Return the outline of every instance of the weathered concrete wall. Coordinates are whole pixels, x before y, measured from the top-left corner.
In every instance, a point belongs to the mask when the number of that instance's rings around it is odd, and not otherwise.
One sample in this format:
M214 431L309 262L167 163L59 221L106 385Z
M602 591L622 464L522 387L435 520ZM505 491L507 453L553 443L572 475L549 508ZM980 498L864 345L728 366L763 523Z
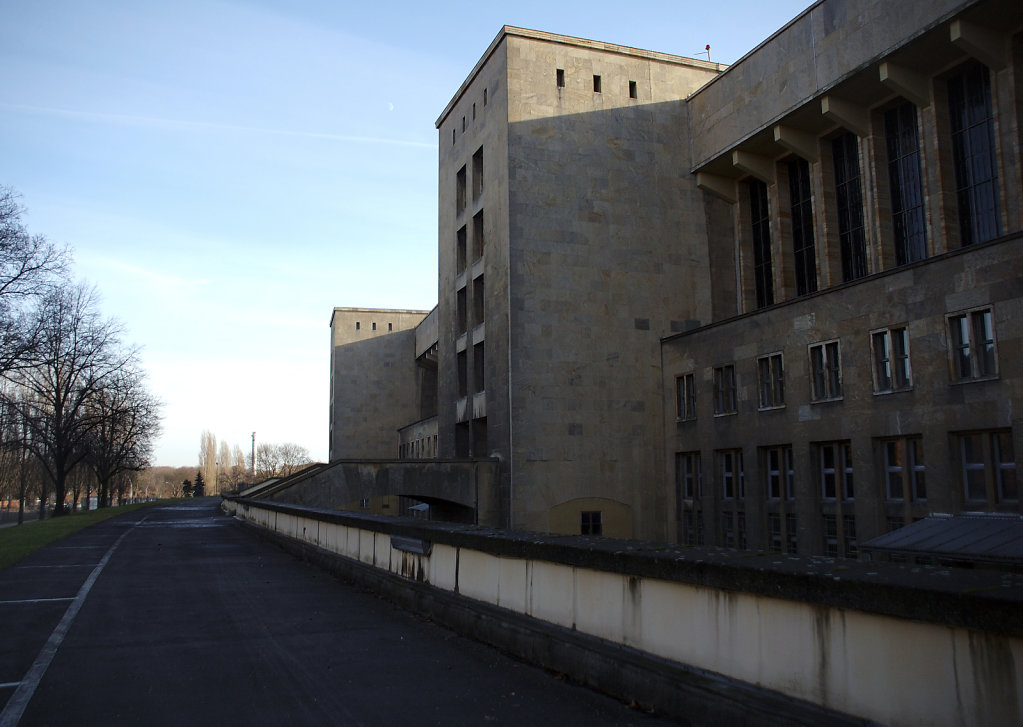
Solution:
M419 418L416 365L414 356L415 331L405 330L335 347L333 351L331 461L355 458L388 458L398 456L399 439L397 432L400 427Z
M225 503L240 518L291 541L312 545L307 554L333 554L388 575L418 590L407 602L426 603L433 593L457 594L491 623L474 634L499 641L507 624L521 629L531 619L544 639L563 639L579 649L571 675L586 681L602 670L598 656L608 643L618 645L619 669L607 686L623 697L622 684L641 691L656 681L664 687L643 692L651 704L697 724L719 724L738 701L743 724L824 724L845 722L842 713L891 725L1014 725L1023 720L1023 623L1018 619L1023 576L983 572L922 569L886 564L759 556L714 549L669 549L632 542L508 533L312 511L239 499ZM726 677L726 681L705 688L719 701L720 711L698 714L699 699L691 694L693 673L682 666ZM806 702L835 711L806 713ZM456 607L449 599L434 613L448 613ZM530 653L542 662L558 649ZM663 681L671 663L675 687ZM693 700L680 705L674 694L684 693Z
M500 507L497 494L499 463L495 461L449 461L425 463L419 462L358 460L337 462L285 488L275 490L267 498L277 502L327 509L340 509L355 501L391 496L404 496L430 503L436 516L441 519L448 517L459 522L476 522L491 526L498 522Z
M641 485L660 477L658 337L683 328L682 320L710 315L706 249L697 244L703 219L702 194L683 173L688 164L687 145L677 143L687 113L681 100L720 70L720 65L531 31L505 28L438 121L440 152L439 432L441 457L470 454L456 445L469 439L472 456L491 454L509 463L503 471L507 524L534 529L579 531L580 513L564 510L586 497L604 498L632 519L607 518L614 535L664 536L662 492ZM482 257L459 269L456 244L463 225L472 249L474 217L482 212L486 242ZM461 354L468 360L468 395L459 394L456 362ZM472 155L483 149L483 192L476 194ZM481 392L473 363L485 345L485 387ZM466 167L467 204L458 207L457 175ZM458 299L468 300L468 330L462 331L456 314ZM477 291L485 296L485 323L475 319ZM472 428L486 419L486 447ZM564 71L564 86L557 86L557 69ZM601 90L594 91L594 76L600 76Z

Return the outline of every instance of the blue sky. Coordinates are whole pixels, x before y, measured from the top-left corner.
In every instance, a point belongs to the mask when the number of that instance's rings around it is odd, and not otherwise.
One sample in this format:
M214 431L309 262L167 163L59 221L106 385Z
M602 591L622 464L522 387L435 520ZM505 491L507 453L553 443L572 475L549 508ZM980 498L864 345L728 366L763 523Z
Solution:
M504 23L693 57L709 43L712 60L732 63L806 8L810 1L550 3L546 2L346 3L309 0L214 2L12 0L4 9L0 39L0 183L21 191L31 231L74 247L76 275L98 286L104 313L124 322L127 340L141 345L152 390L165 401L164 433L156 448L157 465L194 465L203 428L247 451L252 430L258 442L299 442L317 459L326 458L329 378L329 318L334 305L432 309L437 299L437 134L433 122Z

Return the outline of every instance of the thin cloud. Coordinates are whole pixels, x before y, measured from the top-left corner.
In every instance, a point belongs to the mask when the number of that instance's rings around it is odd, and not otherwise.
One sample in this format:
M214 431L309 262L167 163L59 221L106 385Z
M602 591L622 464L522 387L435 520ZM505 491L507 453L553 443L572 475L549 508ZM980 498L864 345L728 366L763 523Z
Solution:
M194 121L156 117L54 108L15 104L0 104L0 108L29 113L74 118L88 121L135 126L192 131L223 131L303 138L319 139L344 143L389 145L432 149L436 149L436 144L423 142L377 137L333 134L320 132L256 127L210 122Z

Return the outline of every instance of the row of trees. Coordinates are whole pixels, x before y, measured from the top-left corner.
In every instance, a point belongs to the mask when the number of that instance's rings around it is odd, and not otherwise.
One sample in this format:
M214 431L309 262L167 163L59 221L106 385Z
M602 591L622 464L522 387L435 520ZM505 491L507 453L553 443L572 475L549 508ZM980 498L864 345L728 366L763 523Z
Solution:
M199 471L205 483L216 483L212 491L217 494L240 489L246 482L259 482L269 478L289 476L312 462L309 449L294 443L261 443L256 447L255 466L247 459L239 445L230 446L225 440L218 443L215 435L207 430L201 432L199 454ZM210 493L211 489L207 484L205 492Z
M69 279L71 259L69 251L27 231L17 192L0 186L0 453L0 483L10 500L14 489L22 511L32 481L37 485L42 505L52 492L56 515L63 512L70 491L75 502L83 488L87 503L94 484L101 508L132 484L129 474L148 467L154 442L160 430L160 402L149 392L136 348L124 345L122 328L116 320L101 316L95 289Z

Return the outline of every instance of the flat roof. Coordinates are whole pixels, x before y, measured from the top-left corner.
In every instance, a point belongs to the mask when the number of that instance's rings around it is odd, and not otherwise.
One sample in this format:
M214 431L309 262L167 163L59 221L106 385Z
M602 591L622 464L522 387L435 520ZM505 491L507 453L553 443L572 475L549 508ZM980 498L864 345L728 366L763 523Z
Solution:
M689 66L709 70L723 71L728 65L660 52L638 49L627 46L505 25L500 30L444 109L434 124L438 129L501 43L506 37L512 36L578 47L596 51L642 58L662 62Z

